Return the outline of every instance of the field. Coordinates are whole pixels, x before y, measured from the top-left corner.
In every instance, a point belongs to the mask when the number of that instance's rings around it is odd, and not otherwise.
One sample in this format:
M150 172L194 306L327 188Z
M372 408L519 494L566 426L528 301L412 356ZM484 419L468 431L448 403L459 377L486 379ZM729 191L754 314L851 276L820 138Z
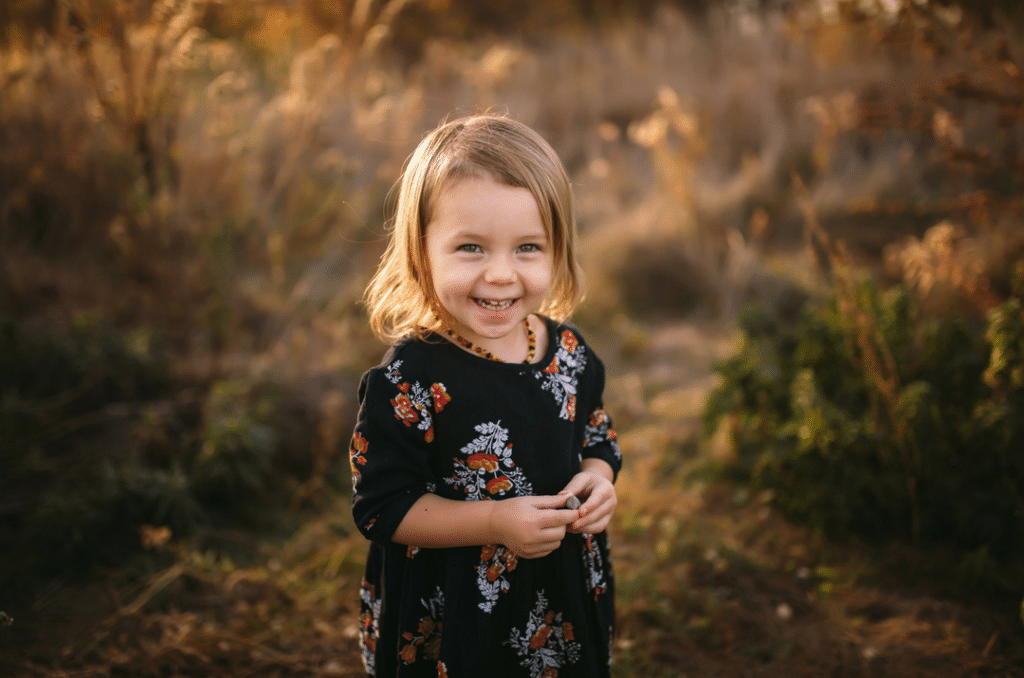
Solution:
M614 671L621 676L1024 677L1024 551L1011 542L1024 526L1021 405L1024 401L1024 76L1024 17L1012 2L962 7L928 0L526 3L514 13L501 3L448 0L67 2L15 1L0 11L0 457L0 673L13 676L358 676L358 593L366 544L350 522L348 450L358 378L386 349L370 335L359 299L383 249L393 184L417 140L445 117L483 110L507 113L539 130L559 152L573 179L589 294L574 318L610 369L606 397L626 458L613 526L618 608ZM906 463L894 474L910 496L895 518L835 515L802 500L797 482L766 474L759 444L834 445L831 460L860 448L840 410L821 409L822 432L787 433L789 410L770 399L784 380L757 342L803 331L830 299L841 312L822 319L822 336L848 337L858 392L870 434ZM954 518L934 519L927 481L946 481L929 453L961 454L942 424L962 394L964 441L990 441L950 468L981 483L941 497ZM953 318L963 330L946 354L922 353L932 320ZM912 387L931 379L934 419L910 411ZM753 387L722 366L739 355L763 381ZM871 464L850 461L856 483ZM941 379L921 366L948 366Z

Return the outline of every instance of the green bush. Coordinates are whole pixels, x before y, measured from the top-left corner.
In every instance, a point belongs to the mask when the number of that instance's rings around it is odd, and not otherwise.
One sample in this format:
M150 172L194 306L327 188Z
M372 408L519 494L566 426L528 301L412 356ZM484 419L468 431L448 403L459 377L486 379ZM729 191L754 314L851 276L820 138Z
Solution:
M144 526L167 527L176 538L230 526L272 525L285 512L293 490L312 474L310 417L289 409L285 392L266 381L223 380L191 389L173 382L166 343L149 330L121 332L92 316L83 316L66 329L31 332L9 320L0 322L0 516L0 583L25 582L34 575L45 577L68 571L87 574L93 566L117 564L141 551L140 531Z
M750 309L742 316L743 346L737 355L717 366L722 382L709 398L703 416L707 435L726 425L737 449L735 473L771 490L780 509L833 537L862 536L945 544L1003 561L1024 555L1019 535L1024 531L1024 337L1020 283L1012 296L989 312L985 323L974 323L960 316L922 317L906 289L897 286L881 294L871 281L840 272L831 299L807 306L797 323L784 323L763 309Z
M279 395L270 387L254 388L237 381L222 381L214 384L207 399L204 415L204 433L202 445L193 465L191 476L198 495L207 503L230 512L251 503L265 501L273 490L274 459L279 447L279 428L275 424L281 404Z

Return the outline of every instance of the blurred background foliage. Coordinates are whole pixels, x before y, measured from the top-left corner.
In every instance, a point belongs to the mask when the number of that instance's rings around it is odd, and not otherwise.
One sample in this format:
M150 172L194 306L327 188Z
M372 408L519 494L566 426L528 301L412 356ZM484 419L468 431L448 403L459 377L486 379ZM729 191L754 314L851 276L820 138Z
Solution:
M484 110L506 112L538 129L560 153L575 182L590 296L576 318L606 351L613 373L642 358L648 329L661 323L741 324L743 346L724 364L703 416L708 435L728 440L727 475L772 491L777 507L835 537L857 535L960 548L969 569L1001 594L1021 595L1021 582L1000 574L1024 557L1018 538L1024 525L1024 333L1021 316L1024 245L1024 24L1020 2L997 0L960 4L927 0L616 0L508 3L488 0L11 0L0 5L0 589L29 600L40 586L118 566L146 574L167 565L168 553L150 547L170 539L198 548L238 541L246 531L290 530L349 486L345 456L358 377L384 350L367 331L358 299L383 249L389 193L406 157L424 133L447 116Z

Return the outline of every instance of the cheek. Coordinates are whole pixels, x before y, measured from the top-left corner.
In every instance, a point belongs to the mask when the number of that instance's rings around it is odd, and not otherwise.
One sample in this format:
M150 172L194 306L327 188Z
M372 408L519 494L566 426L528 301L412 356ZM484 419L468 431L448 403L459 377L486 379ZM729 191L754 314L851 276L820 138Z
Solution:
M539 263L534 267L532 267L527 279L527 283L532 292L546 292L550 286L554 278L554 274L553 267L550 261Z
M443 263L432 269L433 286L436 294L440 296L444 294L458 294L467 292L472 286L475 278L466 268L460 266Z

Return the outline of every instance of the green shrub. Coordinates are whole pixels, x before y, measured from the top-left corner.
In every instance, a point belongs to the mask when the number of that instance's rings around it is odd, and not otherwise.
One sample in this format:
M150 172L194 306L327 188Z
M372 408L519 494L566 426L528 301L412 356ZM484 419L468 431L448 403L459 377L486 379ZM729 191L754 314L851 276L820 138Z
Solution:
M288 408L286 393L264 380L223 380L214 382L204 396L201 387L188 389L172 380L166 343L149 330L121 332L92 316L84 316L62 330L30 332L10 321L0 322L0 460L0 585L69 571L87 575L93 566L118 564L140 551L142 526L167 527L176 538L230 526L272 525L282 517L294 490L312 474L310 416Z
M281 406L280 398L271 387L252 388L239 381L222 381L214 384L206 402L202 445L191 470L191 476L198 494L207 503L231 512L249 504L265 501L272 492L274 470L274 459L280 445L278 429L273 423Z
M722 382L709 398L703 416L707 435L727 425L737 448L736 473L774 491L775 501L786 513L836 538L854 535L943 543L1004 561L1024 555L1019 536L1024 528L1024 335L1020 289L989 313L986 323L973 323L959 316L921 317L906 289L897 286L881 294L870 281L839 270L833 296L823 303L808 305L797 323L784 323L762 309L750 309L742 316L743 346L737 355L717 366Z

